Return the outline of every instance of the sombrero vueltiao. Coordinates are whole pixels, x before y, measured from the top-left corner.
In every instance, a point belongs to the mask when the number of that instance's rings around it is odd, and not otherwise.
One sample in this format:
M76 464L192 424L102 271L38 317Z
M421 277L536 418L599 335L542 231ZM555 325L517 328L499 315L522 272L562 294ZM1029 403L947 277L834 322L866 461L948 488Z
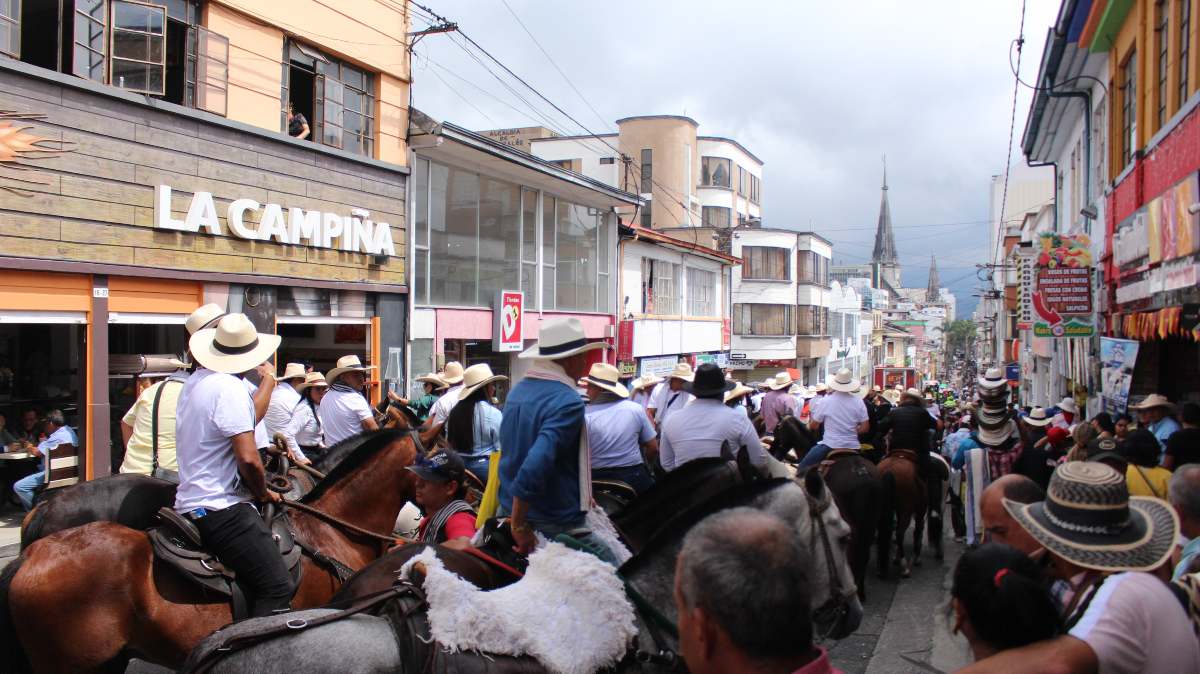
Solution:
M1052 475L1045 502L1023 504L1004 499L1004 507L1023 528L1050 552L1080 567L1103 571L1149 571L1158 567L1171 556L1179 530L1178 519L1172 507L1155 497L1130 497L1124 476L1107 465L1090 461L1072 461L1060 465Z

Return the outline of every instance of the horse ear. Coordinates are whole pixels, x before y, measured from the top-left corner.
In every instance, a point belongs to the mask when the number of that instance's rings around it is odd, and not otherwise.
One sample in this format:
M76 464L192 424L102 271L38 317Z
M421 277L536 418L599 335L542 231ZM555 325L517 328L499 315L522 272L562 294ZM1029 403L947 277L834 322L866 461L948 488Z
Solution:
M818 470L810 469L805 474L804 481L805 488L811 497L817 500L822 499L825 487L825 483Z

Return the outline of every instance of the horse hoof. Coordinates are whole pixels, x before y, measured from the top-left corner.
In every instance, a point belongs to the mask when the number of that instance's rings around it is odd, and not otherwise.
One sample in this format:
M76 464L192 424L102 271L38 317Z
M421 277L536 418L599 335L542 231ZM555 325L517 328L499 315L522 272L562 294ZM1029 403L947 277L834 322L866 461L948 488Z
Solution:
M906 567L901 569L900 576L902 578L911 578L911 570Z

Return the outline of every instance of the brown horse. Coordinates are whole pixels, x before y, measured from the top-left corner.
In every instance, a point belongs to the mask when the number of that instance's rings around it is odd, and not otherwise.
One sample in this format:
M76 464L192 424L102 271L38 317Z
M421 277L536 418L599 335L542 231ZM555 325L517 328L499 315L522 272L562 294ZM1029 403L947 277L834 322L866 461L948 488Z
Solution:
M884 498L885 510L895 514L895 527L896 563L900 568L901 577L908 578L911 574L911 565L919 566L928 500L925 483L920 477L916 454L910 449L892 449L880 463L878 468L884 487ZM910 523L915 523L913 539L913 556L911 562L905 553L904 539ZM884 538L879 547L881 576L885 573L888 547Z
M8 612L0 618L0 643L10 652L0 654L15 669L26 655L35 672L76 672L123 671L127 659L134 656L176 668L200 640L232 619L229 603L203 591L170 567L156 561L146 534L112 522L100 521L52 534L30 545L0 576L0 599L7 595ZM414 461L417 449L410 432L380 430L345 458L302 502L327 516L373 532L390 532L401 506L414 495L415 476L404 468ZM340 564L352 571L364 567L384 551L381 542L306 512L294 511L290 514L297 540L305 547L300 585L292 601L294 608L316 607L328 601L341 585Z

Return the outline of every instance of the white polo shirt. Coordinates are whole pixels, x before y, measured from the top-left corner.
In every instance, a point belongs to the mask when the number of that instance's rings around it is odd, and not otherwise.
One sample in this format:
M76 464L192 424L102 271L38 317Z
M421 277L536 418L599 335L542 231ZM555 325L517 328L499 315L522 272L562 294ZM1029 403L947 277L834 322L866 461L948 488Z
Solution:
M429 418L431 424L444 424L446 421L450 412L457 403L459 399L459 393L464 385L460 383L449 388L434 404L431 409Z
M753 426L744 411L728 407L719 399L694 399L680 411L674 413L661 427L660 450L660 462L665 470L670 471L689 461L696 459L721 457L723 445L727 445L730 452L735 456L742 446L747 447L751 464L759 468L765 464L765 454L760 440Z
M266 414L263 419L255 424L254 430L256 447L260 449L270 446L270 436L266 428ZM242 381L246 389L251 396L253 405L253 396L258 392L258 387L247 379L243 378Z
M648 407L656 409L655 422L661 429L668 416L684 408L685 405L694 399L694 396L682 389L678 391L671 391L668 380L657 385Z
M176 444L180 483L176 493L175 510L182 514L201 507L218 510L252 499L250 495L241 485L232 443L233 436L255 430L255 416L253 400L237 377L200 367L188 379L180 393L176 413Z
M290 383L285 381L277 383L271 394L271 398L263 422L269 437L273 437L275 433L285 433L290 423L293 413L300 403L301 398L300 393L296 391Z
M810 406L810 414L812 420L823 424L823 444L833 449L843 448L850 449L859 449L860 445L856 429L857 425L868 420L867 410L863 401L852 394L843 392L833 392L824 397L821 402Z
M642 464L640 445L654 438L655 431L641 405L628 399L603 403L590 403L584 408L592 468L628 467Z
M320 422L324 432L326 445L332 446L363 431L362 421L372 418L373 414L369 404L363 395L354 391L342 391L331 387L322 399L319 409Z

